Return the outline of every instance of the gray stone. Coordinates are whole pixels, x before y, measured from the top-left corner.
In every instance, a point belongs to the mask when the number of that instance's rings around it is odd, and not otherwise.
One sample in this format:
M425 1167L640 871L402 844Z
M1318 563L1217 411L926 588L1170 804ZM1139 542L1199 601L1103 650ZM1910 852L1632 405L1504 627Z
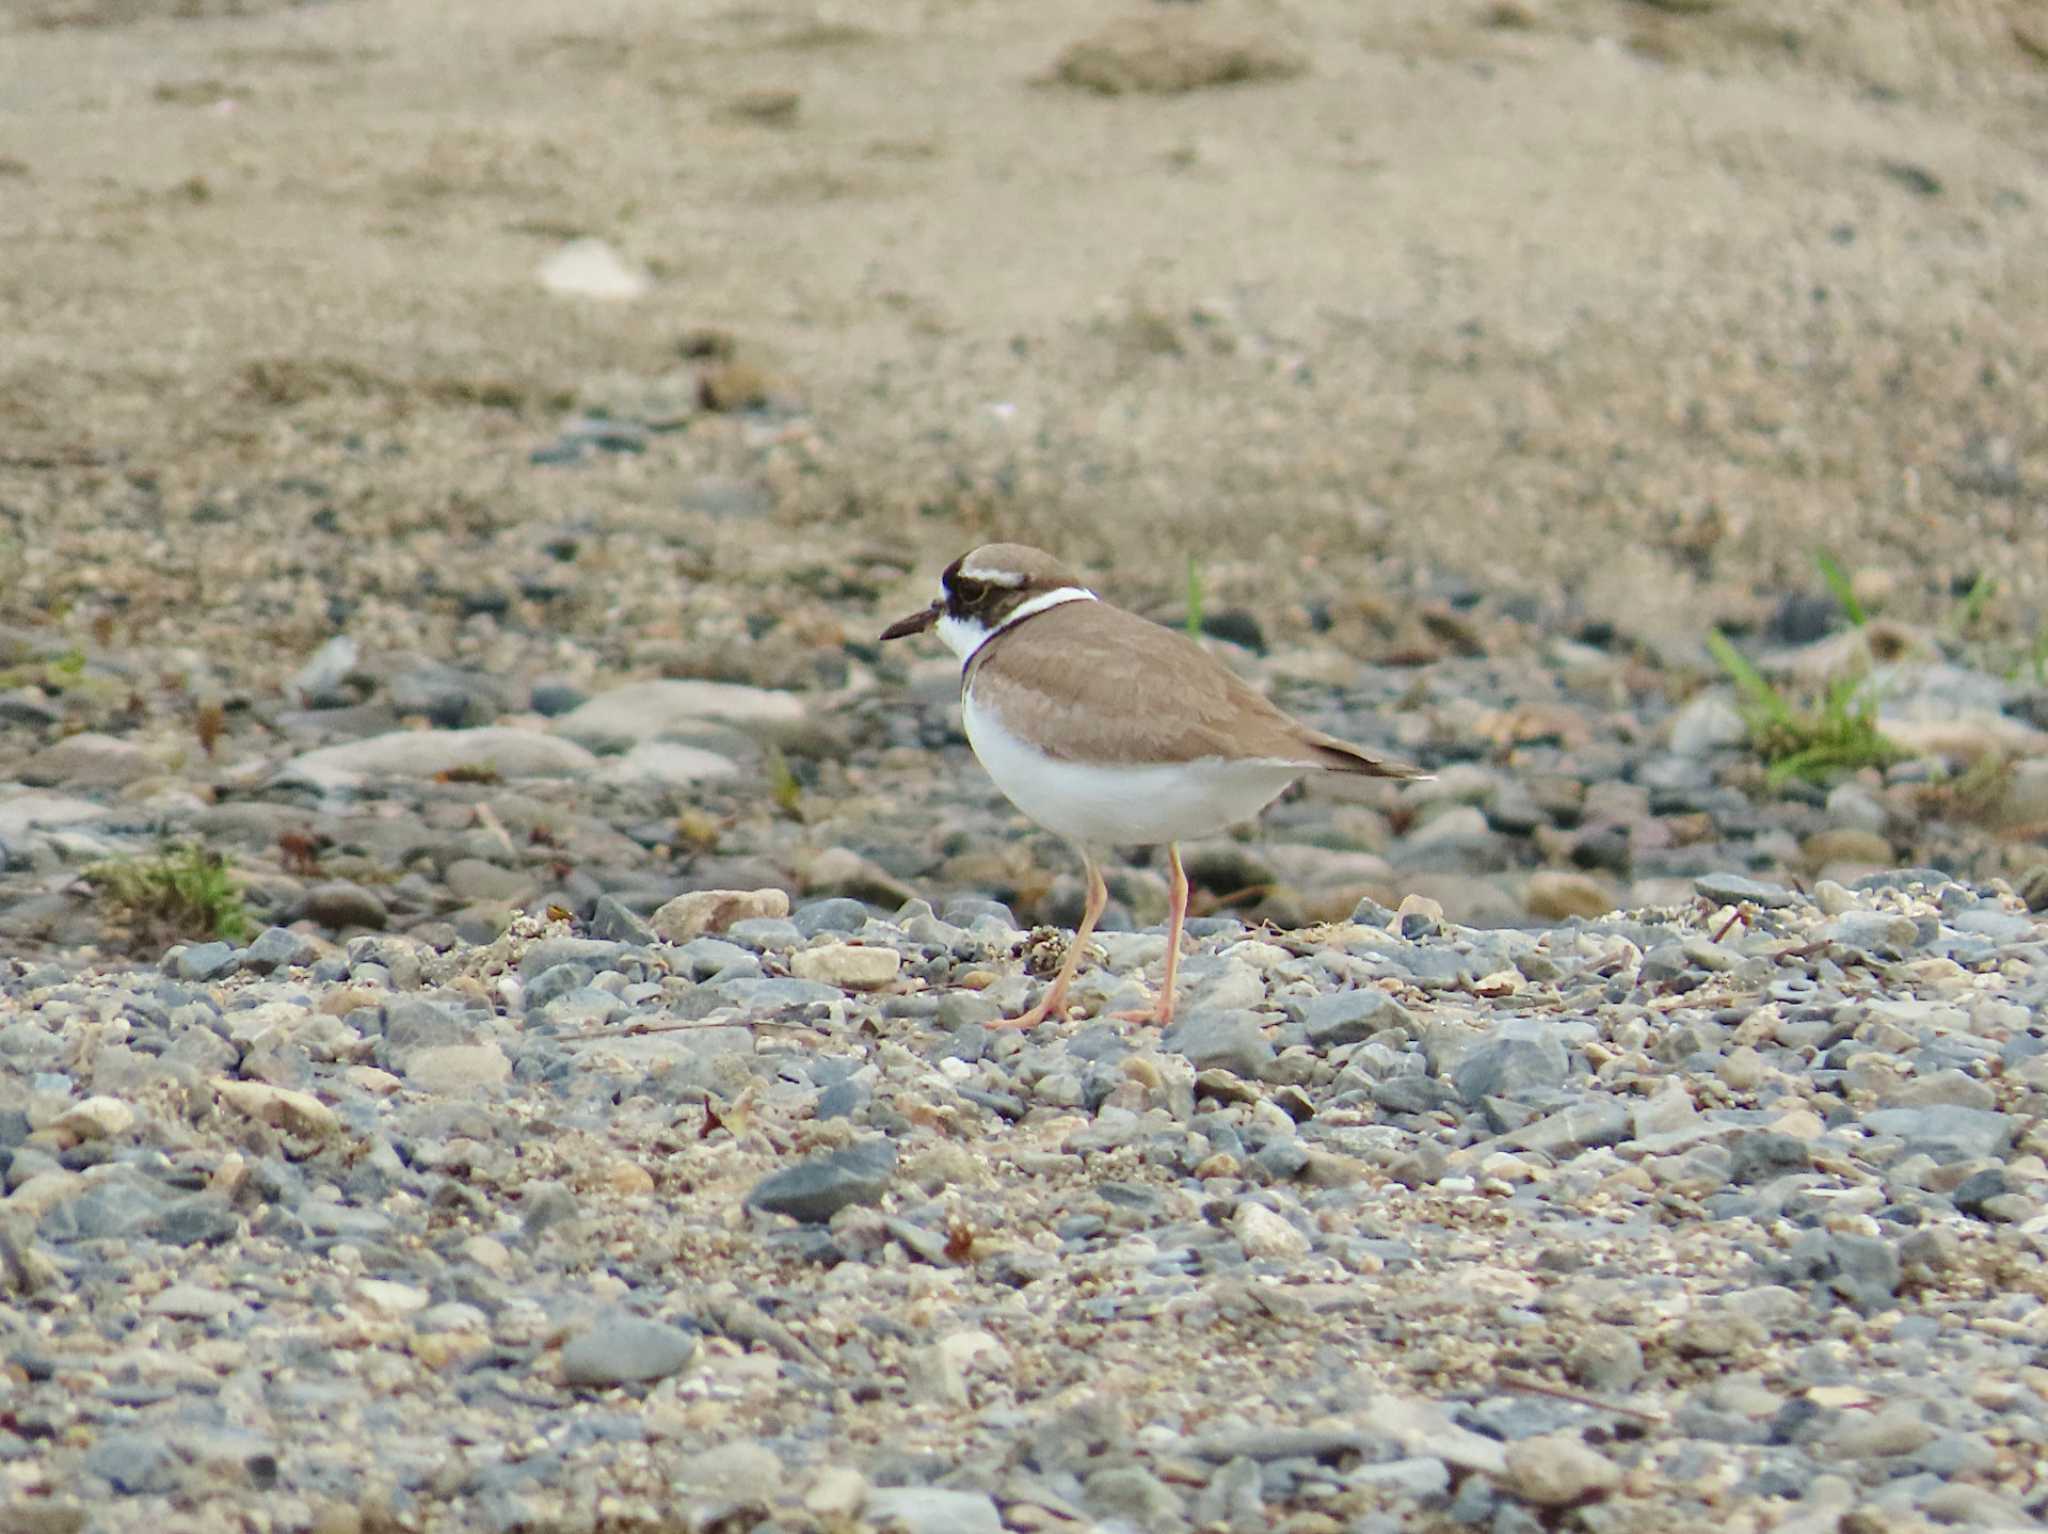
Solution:
M1108 1466L1089 1475L1083 1485L1083 1498L1090 1508L1105 1517L1124 1520L1141 1530L1169 1531L1183 1526L1182 1498L1149 1471L1138 1465Z
M1452 1073L1452 1083L1462 1101L1473 1106L1490 1096L1511 1097L1562 1086L1570 1066L1564 1044L1556 1038L1518 1031L1499 1033L1469 1052Z
M41 787L90 788L120 788L161 773L162 769L141 746L118 738L90 732L71 736L34 754L16 770L20 782Z
M972 928L983 922L990 923L1006 932L1014 932L1021 929L1014 913L1006 903L983 897L971 896L959 896L947 901L938 914L941 919L951 924L965 928ZM1194 930L1191 922L1189 929L1191 935Z
M1724 687L1701 692L1673 716L1670 724L1669 747L1679 757L1696 760L1743 744L1748 738L1749 728L1734 697Z
M1862 1117L1863 1127L1872 1134L1898 1137L1904 1141L1906 1154L1927 1154L1939 1164L2001 1156L2011 1144L2019 1127L2012 1117L2003 1113L1948 1105L1925 1107L1880 1109Z
M1770 1181L1780 1176L1808 1171L1811 1164L1811 1153L1806 1143L1792 1136L1772 1131L1757 1131L1740 1136L1730 1147L1730 1181L1738 1185Z
M272 926L256 937L241 954L241 968L253 974L268 975L281 968L310 964L314 950L309 940L283 927Z
M180 1199L163 1207L137 1227L137 1232L171 1245L181 1246L210 1245L232 1239L240 1231L240 1220L225 1201L215 1196L202 1194Z
M782 952L798 947L805 941L805 936L794 923L786 918L756 917L735 921L725 931L728 940L758 952Z
M750 1207L790 1216L804 1223L822 1223L849 1205L877 1203L889 1184L898 1157L894 1145L883 1139L874 1139L806 1160L760 1180L744 1200Z
M1504 1135L1504 1143L1519 1149L1541 1153L1555 1160L1564 1160L1593 1148L1616 1144L1629 1137L1632 1126L1628 1105L1606 1099L1573 1104Z
M796 909L789 918L800 934L806 939L825 933L848 934L859 931L869 919L869 908L862 902L844 896L808 902Z
M572 741L510 726L462 730L403 730L310 751L285 764L275 782L307 786L324 793L352 793L380 778L397 778L422 782L453 773L489 773L506 779L584 777L594 774L601 765L595 756Z
M163 1200L154 1190L124 1178L107 1180L93 1185L74 1198L52 1205L41 1217L36 1231L42 1239L54 1242L82 1239L90 1240L127 1237L137 1232L163 1210ZM13 1158L15 1172L30 1164L27 1151L17 1151Z
M303 901L304 914L321 925L334 929L358 927L380 930L388 924L389 914L384 901L372 891L347 880L334 880L315 885L306 892Z
M1417 1073L1387 1078L1374 1082L1369 1091L1374 1104L1394 1113L1407 1114L1431 1113L1456 1100L1456 1095L1450 1087L1432 1078Z
M1600 1498L1620 1484L1621 1468L1574 1435L1561 1432L1522 1439L1510 1445L1505 1453L1507 1483L1517 1497L1538 1507L1563 1508Z
M711 726L727 726L775 736L803 723L806 713L803 699L794 693L693 679L665 679L626 684L600 694L554 723L558 734L596 750L625 750L639 743L689 737Z
M85 1471L106 1480L117 1494L166 1496L177 1492L184 1483L185 1470L181 1459L161 1431L119 1431L103 1432L84 1456Z
M515 682L485 673L425 660L391 677L386 685L388 702L399 716L423 716L437 728L458 729L484 725L522 706L521 688Z
M1893 1457L1912 1453L1929 1443L1935 1436L1936 1429L1927 1422L1916 1404L1904 1401L1896 1401L1871 1414L1846 1413L1841 1424L1829 1437L1828 1448L1833 1455L1848 1460Z
M986 1493L923 1487L890 1487L871 1490L866 1502L862 1520L884 1534L1003 1534L1003 1525L994 1501Z
M1406 1025L1411 1021L1408 1013L1386 993L1370 987L1313 996L1300 1011L1311 1046L1325 1050L1362 1042L1383 1030Z
M1783 1282L1810 1284L1825 1295L1833 1295L1869 1313L1886 1307L1900 1288L1903 1268L1898 1250L1882 1239L1816 1229L1801 1231L1784 1259L1775 1266Z
M1274 1049L1261 1028L1259 1015L1249 1011L1230 1010L1226 1011L1198 1011L1174 1023L1159 1037L1160 1048L1181 1053L1198 1070L1223 1069L1245 1079L1255 1079L1263 1067L1274 1058Z
M585 938L561 937L542 940L528 948L520 961L520 976L528 983L551 968L563 964L582 964L594 973L618 969L629 963L639 963L643 957L630 946L616 941Z
M1816 941L1831 942L1884 957L1901 957L1918 946L1920 939L1918 926L1911 918L1889 912L1850 910L1830 919L1814 930L1813 936Z
M936 1015L937 1026L950 1032L957 1032L965 1028L985 1025L995 1021L1002 1015L1002 1008L994 999L982 993L970 991L952 991L941 998Z
M178 979L196 983L208 983L231 976L241 965L232 943L216 941L186 946L178 955L175 970Z
M1697 877L1694 882L1695 891L1703 897L1724 905L1747 903L1763 909L1783 909L1794 905L1798 897L1783 886L1756 880L1736 873L1716 873Z
M676 790L738 776L742 768L732 757L703 747L664 741L647 741L635 744L618 757L606 762L601 775L607 783Z
M628 1315L607 1316L563 1346L560 1361L564 1382L575 1387L598 1388L663 1379L680 1371L691 1362L698 1347L692 1333L666 1323Z
M1572 1377L1590 1389L1610 1393L1621 1393L1631 1389L1644 1377L1645 1367L1641 1346L1630 1332L1618 1326L1598 1326L1583 1334L1566 1355L1566 1367Z
M657 941L657 934L645 920L613 897L606 895L596 899L588 926L592 936L606 941L637 946L648 946Z
M535 976L527 983L524 1000L528 1014L539 1014L557 999L590 984L596 974L589 965L577 961L556 964Z

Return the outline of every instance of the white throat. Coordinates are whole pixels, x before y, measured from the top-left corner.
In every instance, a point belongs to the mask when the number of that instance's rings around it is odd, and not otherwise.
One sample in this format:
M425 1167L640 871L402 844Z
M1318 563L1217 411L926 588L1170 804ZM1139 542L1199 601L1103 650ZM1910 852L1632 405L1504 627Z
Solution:
M1098 600L1093 592L1077 587L1061 587L1033 598L1021 604L992 629L975 620L942 615L935 624L937 634L965 665L981 647L997 634L1038 613L1068 602Z

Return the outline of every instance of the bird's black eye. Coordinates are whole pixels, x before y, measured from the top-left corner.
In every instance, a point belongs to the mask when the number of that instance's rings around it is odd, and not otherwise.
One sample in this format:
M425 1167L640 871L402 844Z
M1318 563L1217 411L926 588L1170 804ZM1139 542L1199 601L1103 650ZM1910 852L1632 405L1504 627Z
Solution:
M951 583L951 592L956 601L965 604L971 604L979 600L986 594L986 582L964 575L955 575Z

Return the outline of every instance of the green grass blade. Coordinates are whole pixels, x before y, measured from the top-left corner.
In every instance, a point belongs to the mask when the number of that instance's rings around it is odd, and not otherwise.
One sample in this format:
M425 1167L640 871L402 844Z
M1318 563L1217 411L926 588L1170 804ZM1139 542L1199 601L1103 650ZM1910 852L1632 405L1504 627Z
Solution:
M1187 558L1186 573L1186 606L1185 629L1189 638L1199 641L1203 632L1203 611L1204 585L1201 570L1194 554L1190 553Z
M1778 691L1734 646L1718 628L1708 630L1706 641L1709 651L1756 711L1775 724L1789 724L1792 718L1790 709Z
M1867 622L1867 613L1855 595L1852 584L1842 569L1826 549L1816 549L1814 554L1815 562L1824 581L1845 615L1853 626L1862 628Z

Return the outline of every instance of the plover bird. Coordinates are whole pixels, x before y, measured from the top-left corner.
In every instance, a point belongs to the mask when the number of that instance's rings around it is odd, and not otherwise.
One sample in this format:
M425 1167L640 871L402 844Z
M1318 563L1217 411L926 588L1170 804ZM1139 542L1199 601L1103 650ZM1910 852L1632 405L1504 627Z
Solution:
M988 544L947 566L936 601L886 628L882 641L934 630L962 661L961 699L964 730L977 757L1009 800L1030 819L1076 844L1088 888L1082 918L1052 985L1037 1005L1001 1026L1028 1028L1063 1015L1067 991L1108 896L1099 865L1099 850L1124 845L1166 845L1171 887L1163 982L1153 1009L1118 1017L1166 1025L1173 1017L1177 966L1189 891L1177 844L1252 818L1304 774L1325 771L1401 779L1423 776L1412 766L1383 759L1289 717L1186 636L1104 602L1053 556L1020 544Z

